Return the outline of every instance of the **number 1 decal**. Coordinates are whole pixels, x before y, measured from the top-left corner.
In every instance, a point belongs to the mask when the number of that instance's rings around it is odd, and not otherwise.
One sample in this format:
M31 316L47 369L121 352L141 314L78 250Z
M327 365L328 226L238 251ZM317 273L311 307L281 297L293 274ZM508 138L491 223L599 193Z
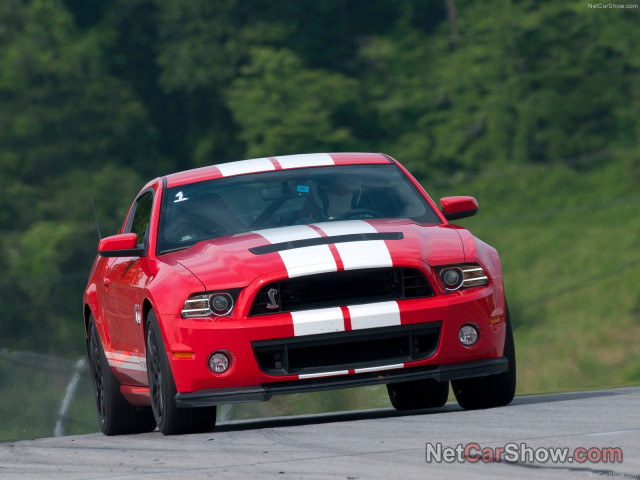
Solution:
M178 203L183 201L187 201L189 197L185 197L182 191L180 191L175 195L176 199L174 202L174 203Z

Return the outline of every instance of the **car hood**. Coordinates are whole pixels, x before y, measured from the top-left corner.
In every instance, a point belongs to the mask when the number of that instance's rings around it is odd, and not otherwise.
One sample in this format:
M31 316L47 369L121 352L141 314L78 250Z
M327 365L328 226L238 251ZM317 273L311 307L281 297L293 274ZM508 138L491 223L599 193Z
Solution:
M244 287L261 276L274 276L284 278L316 274L345 269L373 268L412 264L418 259L433 266L464 262L464 246L460 235L470 235L465 230L448 225L423 225L407 220L389 220L351 220L259 230L200 242L184 250L168 253L163 256L181 264L195 275L207 289Z

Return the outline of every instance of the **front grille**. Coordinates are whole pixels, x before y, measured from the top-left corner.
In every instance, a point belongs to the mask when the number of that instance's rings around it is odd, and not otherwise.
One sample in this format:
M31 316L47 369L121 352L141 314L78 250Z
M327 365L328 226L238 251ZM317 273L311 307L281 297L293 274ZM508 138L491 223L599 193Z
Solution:
M439 342L441 321L427 324L385 328L317 335L312 337L301 337L253 342L255 357L262 371L270 375L278 375L305 374L390 365L429 358L436 352Z
M252 316L326 307L425 297L434 296L433 290L424 275L419 270L411 268L380 268L334 272L283 280L266 285L257 294L250 312Z

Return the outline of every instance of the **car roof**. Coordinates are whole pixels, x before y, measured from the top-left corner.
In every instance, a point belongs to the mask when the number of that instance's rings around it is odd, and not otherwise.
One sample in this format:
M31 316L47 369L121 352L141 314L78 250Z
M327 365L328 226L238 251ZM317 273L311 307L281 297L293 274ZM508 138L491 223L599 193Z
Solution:
M390 156L380 153L313 153L304 154L257 158L203 167L171 174L164 177L168 188L175 187L196 182L232 176L269 171L336 165L369 164L387 164L394 163Z

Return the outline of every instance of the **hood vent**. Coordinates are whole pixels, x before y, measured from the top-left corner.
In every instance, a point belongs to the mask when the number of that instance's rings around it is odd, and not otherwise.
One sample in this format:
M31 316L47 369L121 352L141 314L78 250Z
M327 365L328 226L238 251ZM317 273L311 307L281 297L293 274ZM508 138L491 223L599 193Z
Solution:
M341 243L378 240L402 240L405 235L401 232L385 232L381 233L370 233L352 234L324 237L304 239L265 245L260 246L248 249L251 253L258 255L305 247Z

